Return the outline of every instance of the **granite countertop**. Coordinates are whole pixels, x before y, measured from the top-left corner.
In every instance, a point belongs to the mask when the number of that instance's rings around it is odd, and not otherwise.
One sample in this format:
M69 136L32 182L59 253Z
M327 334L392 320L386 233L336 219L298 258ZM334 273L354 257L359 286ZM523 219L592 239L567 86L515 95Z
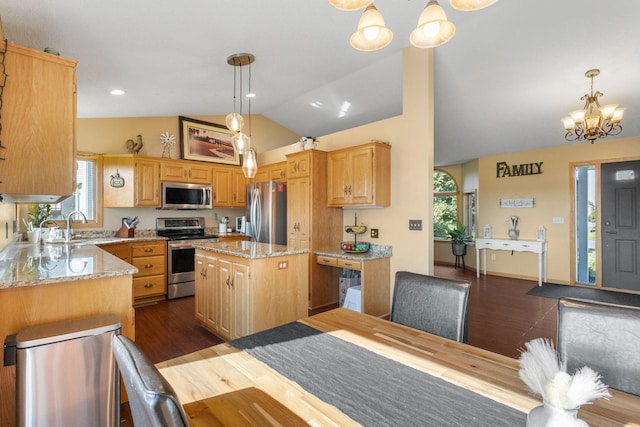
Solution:
M80 243L58 244L47 244L43 245L20 242L11 244L0 252L0 290L3 289L57 283L78 280L86 280L113 276L130 275L138 272L137 268L123 261L92 244L89 240ZM133 238L119 240L137 240Z
M362 261L373 260L383 258L387 258L392 256L392 247L388 245L371 245L369 251L365 253L348 253L343 251L339 248L327 248L313 251L315 255L346 259L356 261Z
M268 244L249 241L236 241L234 242L204 243L200 244L196 243L196 248L217 253L251 259L275 257L299 254L309 253L309 250L292 249L285 245Z

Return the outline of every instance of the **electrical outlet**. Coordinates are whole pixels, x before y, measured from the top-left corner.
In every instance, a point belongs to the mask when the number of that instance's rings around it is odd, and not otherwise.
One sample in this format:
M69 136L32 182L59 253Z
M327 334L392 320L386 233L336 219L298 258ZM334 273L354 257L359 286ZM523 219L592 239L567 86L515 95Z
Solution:
M372 228L371 231L371 238L377 238L379 237L378 233L378 229L376 228Z
M422 220L409 220L409 230L416 231L421 231L422 229Z

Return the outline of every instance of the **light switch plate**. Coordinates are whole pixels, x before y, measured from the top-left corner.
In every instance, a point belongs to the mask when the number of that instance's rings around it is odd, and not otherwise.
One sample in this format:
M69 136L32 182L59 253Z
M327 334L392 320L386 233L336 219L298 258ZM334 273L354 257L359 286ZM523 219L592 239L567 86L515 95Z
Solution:
M421 231L422 229L422 220L419 220L415 219L413 220L409 220L409 230L416 231Z
M380 231L376 228L372 228L371 231L371 238L378 238L379 236L378 231Z

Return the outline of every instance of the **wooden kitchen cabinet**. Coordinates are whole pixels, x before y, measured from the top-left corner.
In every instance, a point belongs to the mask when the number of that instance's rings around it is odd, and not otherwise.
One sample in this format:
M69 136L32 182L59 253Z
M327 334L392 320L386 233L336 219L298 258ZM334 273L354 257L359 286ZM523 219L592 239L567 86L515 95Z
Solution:
M4 62L6 80L2 95L2 144L0 166L0 193L6 197L6 201L24 202L39 201L43 203L56 203L75 192L76 180L76 92L75 61L0 40L0 45L3 51L6 43Z
M103 207L160 207L160 161L154 158L137 156L138 155L103 155ZM120 187L112 185L113 178L119 176L124 180L124 185Z
M262 182L275 181L286 182L287 173L287 162L279 162L273 164L261 166L258 170L255 177L250 182Z
M390 206L390 145L374 142L359 146L347 148L330 152L328 156L327 188L328 206Z
M122 243L115 243L100 245L96 245L101 249L119 258L128 263L130 263L130 245L127 241Z
M305 150L305 151L287 155L287 223L288 245L297 249L308 249L314 251L324 248L333 248L338 247L342 238L342 209L327 206L327 188L326 184L327 162L327 152L316 150ZM316 263L310 260L308 307L310 315L338 304L338 286L339 272L320 268Z
M361 312L380 317L388 317L390 313L390 285L389 281L390 269L390 258L387 257L374 259L364 258L360 260L328 255L316 255L316 262L322 269L329 270L340 271L343 269L360 270L361 302Z
M307 315L307 288L305 282L308 273L309 257L306 253L280 257L252 259L197 249L195 258L196 266L195 300L196 316L204 327L225 340L234 339L303 318Z
M220 207L241 208L246 207L246 179L241 169L236 167L213 167L213 203L214 207Z
M196 162L192 162L162 159L160 166L160 180L163 181L187 183L193 183L211 185L212 183L212 166L200 164Z
M131 243L130 251L131 255L131 264L138 268L139 272L133 275L133 291L134 303L137 304L166 299L167 290L166 269L166 241L147 241Z

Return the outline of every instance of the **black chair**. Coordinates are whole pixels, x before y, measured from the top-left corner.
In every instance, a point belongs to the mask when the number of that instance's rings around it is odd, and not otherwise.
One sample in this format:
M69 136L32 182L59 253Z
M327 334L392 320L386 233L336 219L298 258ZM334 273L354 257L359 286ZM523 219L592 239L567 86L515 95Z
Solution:
M557 346L560 357L566 362L568 372L573 373L577 368L588 366L601 374L604 383L615 389L640 396L640 308L578 299L562 298L558 301Z
M465 343L467 339L468 311L468 297L471 284L466 281L460 281L401 271L396 273L390 321L408 326L446 338Z
M113 352L124 382L128 397L134 425L144 427L150 426L157 427L184 427L189 426L186 415L171 386L134 342L122 335L116 335L112 341Z

